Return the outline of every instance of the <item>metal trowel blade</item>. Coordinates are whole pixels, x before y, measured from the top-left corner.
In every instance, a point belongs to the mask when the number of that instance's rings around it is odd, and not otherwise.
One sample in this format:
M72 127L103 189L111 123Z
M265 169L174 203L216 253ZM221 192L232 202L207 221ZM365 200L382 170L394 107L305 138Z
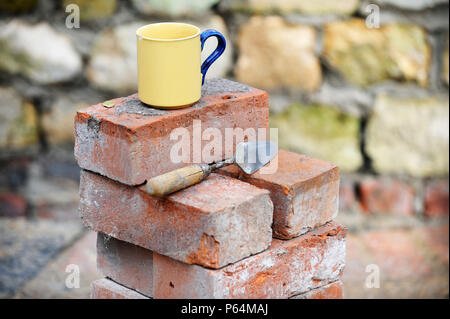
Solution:
M262 142L245 142L238 144L236 148L235 159L235 163L247 174L252 174L271 161L275 157L278 152L278 147L277 143L269 141Z

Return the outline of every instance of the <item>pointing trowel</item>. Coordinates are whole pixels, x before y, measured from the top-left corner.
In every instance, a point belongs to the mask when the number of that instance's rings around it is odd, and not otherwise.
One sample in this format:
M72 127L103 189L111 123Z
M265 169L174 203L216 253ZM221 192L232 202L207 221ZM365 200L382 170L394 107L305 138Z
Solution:
M144 187L144 191L152 196L163 197L177 191L188 187L198 183L205 179L213 170L233 164L237 164L246 174L252 174L267 164L275 157L278 152L278 145L270 141L262 142L244 142L237 145L236 152L232 158L217 162L208 164L196 164L188 166L154 177L148 181Z

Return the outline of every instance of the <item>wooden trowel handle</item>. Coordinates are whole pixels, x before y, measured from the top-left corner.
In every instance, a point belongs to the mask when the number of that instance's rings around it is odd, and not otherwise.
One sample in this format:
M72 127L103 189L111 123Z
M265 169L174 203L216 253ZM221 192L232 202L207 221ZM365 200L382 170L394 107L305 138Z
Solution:
M148 181L144 187L144 191L150 195L158 197L163 197L177 191L201 182L204 179L210 174L211 170L210 166L206 164L197 164L188 166L154 177Z

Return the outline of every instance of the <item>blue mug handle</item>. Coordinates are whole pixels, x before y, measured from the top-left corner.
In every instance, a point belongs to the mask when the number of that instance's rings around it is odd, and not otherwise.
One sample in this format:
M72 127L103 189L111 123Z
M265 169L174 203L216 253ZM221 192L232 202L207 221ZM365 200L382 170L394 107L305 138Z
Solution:
M214 51L203 63L201 67L202 79L202 85L204 84L205 80L206 73L211 65L222 55L225 49L226 45L226 41L223 35L219 32L215 30L210 29L201 33L200 37L201 43L201 50L203 50L205 41L209 38L209 37L214 36L216 37L218 41L218 45L216 49Z

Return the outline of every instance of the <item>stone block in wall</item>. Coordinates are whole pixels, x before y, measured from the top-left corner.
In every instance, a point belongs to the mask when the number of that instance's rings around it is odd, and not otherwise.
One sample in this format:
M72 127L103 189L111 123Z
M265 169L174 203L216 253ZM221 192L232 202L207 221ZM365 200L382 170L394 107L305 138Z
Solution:
M449 171L449 103L448 98L431 97L425 98L401 98L383 95L377 97L373 111L369 119L366 135L366 152L372 160L373 166L377 172L391 174L407 174L417 177L447 175Z
M78 110L89 106L89 104L79 103L79 101L70 101L63 96L54 103L50 112L45 113L42 117L42 127L48 142L52 144L56 144L74 141L74 135L73 133L74 129L73 120Z
M129 24L120 25L111 29L106 29L102 31L96 39L92 47L88 64L86 68L86 76L91 84L93 86L106 91L113 91L117 94L132 92L137 91L137 55L136 30L147 23L143 22L134 22Z
M447 3L448 5L448 0L413 0L415 1L407 0L372 0L372 3L382 5L395 7L400 9L409 10L416 10L418 11L437 6L443 4Z
M327 62L342 74L351 83L362 86L366 86L391 79L416 82L423 87L427 87L430 67L431 49L427 40L427 34L424 29L416 25L392 23L378 28L368 28L363 19L353 19L346 21L337 21L327 24L324 29L324 44L323 55Z
M19 149L34 145L38 142L38 120L37 113L34 107L31 103L24 101L15 89L6 87L0 87L0 149Z
M225 10L243 11L248 12L263 13L267 12L296 13L300 13L308 15L323 15L327 14L334 15L350 15L356 11L360 1L358 0L313 0L315 1L307 0L224 0L220 3L220 7Z
M95 94L90 96L86 89L82 91L75 91L68 94L59 96L52 104L49 110L48 110L42 114L41 121L42 129L45 135L46 141L51 144L57 144L70 143L74 142L74 118L78 110L88 107L99 100L99 96Z
M173 17L200 16L208 13L208 12L213 5L217 4L221 0L132 0L133 5L137 11L143 14L152 15L160 15Z
M72 220L78 218L77 210L79 202L79 188L78 181L62 177L51 176L39 163L35 162L28 167L26 184L21 188L21 193L27 200L30 210L30 214L34 217L58 220ZM52 161L53 166L58 164Z
M357 170L362 164L363 160L359 145L359 137L360 123L358 118L341 112L337 109L332 107L317 105L307 106L295 104L281 113L270 117L270 127L278 128L279 132L279 144L281 148L285 148L300 153L305 154L332 162L338 165L341 170L348 171Z
M17 13L28 12L32 10L37 7L38 1L39 0L9 0L7 1L0 1L0 12L3 11L10 13Z
M140 21L122 25L103 30L94 42L90 55L90 59L86 71L86 75L90 83L94 86L102 90L114 92L117 94L124 94L137 91L137 54L136 31L138 28L156 21ZM208 29L215 29L222 33L227 40L228 45L224 53L211 67L208 72L207 78L222 77L226 75L231 67L232 61L232 48L228 33L223 19L219 16L212 16L200 23L185 21L198 26L202 31ZM217 43L216 39L211 38L207 40L202 54L203 59L214 50Z
M314 91L321 85L322 75L319 59L315 54L316 36L316 31L310 26L286 23L281 17L275 16L264 17L260 16L254 16L240 28L238 41L239 55L235 72L236 76L239 81L265 89L276 89L287 88L308 91Z
M6 23L0 23L0 70L14 74L19 74L40 84L50 84L68 81L72 79L82 71L82 60L68 37L56 32L48 23L44 22L33 25L20 20L15 19Z
M442 78L447 85L448 87L449 83L449 36L447 36L447 46L442 58L444 60L442 61L443 67L442 74Z
M71 4L74 4L78 6L80 10L80 21L90 21L109 17L113 15L117 7L117 0L63 0L63 6L66 7Z

